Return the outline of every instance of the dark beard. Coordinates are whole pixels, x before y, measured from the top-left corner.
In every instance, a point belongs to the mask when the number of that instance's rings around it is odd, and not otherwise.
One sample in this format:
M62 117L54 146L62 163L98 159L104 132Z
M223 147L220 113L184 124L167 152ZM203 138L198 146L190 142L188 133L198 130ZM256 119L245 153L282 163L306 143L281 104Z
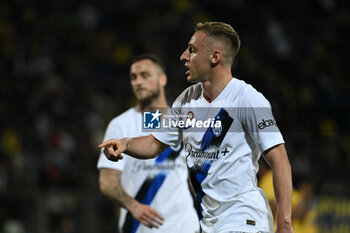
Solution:
M159 87L155 92L151 93L152 94L148 97L144 99L138 101L144 106L146 106L150 105L153 100L159 97L160 93Z

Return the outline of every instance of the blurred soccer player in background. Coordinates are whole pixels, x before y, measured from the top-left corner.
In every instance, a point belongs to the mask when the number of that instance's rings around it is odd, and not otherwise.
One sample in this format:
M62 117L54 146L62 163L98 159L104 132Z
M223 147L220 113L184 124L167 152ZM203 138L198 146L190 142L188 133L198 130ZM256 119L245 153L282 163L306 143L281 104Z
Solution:
M313 186L312 182L305 177L301 182L298 189L294 188L292 192L293 196L292 201L292 211L293 227L296 233L315 233L319 232L317 225L315 203L317 203L313 194ZM258 185L265 193L270 205L272 211L275 217L276 217L276 201L274 193L273 184L273 174L271 169L264 159L259 161ZM273 219L276 227L276 218Z
M141 160L125 155L123 160L117 163L108 160L102 151L97 165L100 170L99 181L101 192L117 205L122 207L119 219L119 230L124 233L135 232L139 233L144 232L192 233L199 232L199 224L197 215L193 205L193 199L189 191L188 178L188 172L182 147L178 145L176 149L169 147L159 154L158 159ZM137 105L113 119L109 124L105 133L105 140L112 138L134 137L142 135L142 112L157 108L166 108L167 104L164 88L167 82L164 64L159 57L153 54L143 54L134 59L130 68L130 82L137 101Z
M240 48L240 40L237 33L230 25L219 22L208 22L197 24L195 31L180 59L185 64L187 80L196 84L189 87L174 101L172 114L180 117L191 112L191 116L205 116L216 119L222 123L221 127L192 132L185 128L170 129L166 132L155 132L150 135L136 138L111 139L98 146L105 149L105 155L111 160L116 161L123 158L120 153L130 154L135 157L142 158L154 158L169 145L174 146L178 145L183 141L185 150L187 154L187 163L191 171L191 180L196 192L196 196L201 205L200 214L200 224L203 232L223 233L234 232L273 232L273 221L271 211L265 194L257 185L258 160L262 155L272 168L276 201L276 212L277 226L276 233L293 233L291 212L292 188L291 168L284 145L284 141L273 117L270 104L265 97L250 85L241 80L232 77L231 68L234 59ZM210 156L216 152L219 156Z

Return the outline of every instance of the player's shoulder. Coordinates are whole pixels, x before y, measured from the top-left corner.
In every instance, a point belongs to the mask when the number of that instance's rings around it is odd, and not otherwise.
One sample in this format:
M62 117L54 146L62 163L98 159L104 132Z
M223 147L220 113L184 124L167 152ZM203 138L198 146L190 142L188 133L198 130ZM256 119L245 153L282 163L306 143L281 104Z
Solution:
M178 104L179 105L186 105L184 104L189 103L193 100L197 100L201 97L202 93L202 84L200 83L196 83L186 88L176 99L174 103Z
M266 107L270 105L269 102L261 92L260 92L251 85L242 80L236 80L237 84L237 89L238 91L237 96L239 96L241 106L253 107L266 106Z
M134 118L138 113L136 107L133 107L129 109L115 117L111 120L109 124L112 125L117 125L122 124L122 126L126 122L130 121L130 119Z

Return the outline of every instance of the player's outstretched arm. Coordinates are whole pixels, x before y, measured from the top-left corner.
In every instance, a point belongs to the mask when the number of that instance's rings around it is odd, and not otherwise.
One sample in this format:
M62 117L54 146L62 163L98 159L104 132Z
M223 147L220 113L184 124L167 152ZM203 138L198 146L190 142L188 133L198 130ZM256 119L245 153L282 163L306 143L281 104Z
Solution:
M106 141L102 143L98 146L100 149L104 148L104 153L109 160L116 161L123 158L122 153L125 153L135 158L141 159L145 159L154 158L158 155L169 146L159 141L151 135L147 136L138 137L134 138L112 139Z
M272 167L273 175L273 182L277 208L276 212L277 216L277 226L276 233L293 233L292 222L292 181L291 168L285 148L284 144L280 144L271 148L264 153L264 157L268 164Z
M132 214L134 218L144 225L148 227L153 228L153 227L157 228L162 225L163 217L155 210L149 206L142 204L127 194L123 188L120 183L120 179L122 172L119 170L112 169L102 168L99 175L99 184L101 192L110 199L116 204L125 208Z

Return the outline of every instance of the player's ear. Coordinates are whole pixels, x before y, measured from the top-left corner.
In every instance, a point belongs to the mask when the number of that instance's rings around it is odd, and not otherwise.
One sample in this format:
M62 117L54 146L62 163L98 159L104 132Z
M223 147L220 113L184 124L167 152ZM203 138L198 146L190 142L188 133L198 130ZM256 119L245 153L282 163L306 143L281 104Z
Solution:
M162 87L165 87L167 83L167 77L165 73L164 73L160 75L159 80Z
M221 61L222 57L222 51L218 49L217 49L211 54L210 61L211 65L214 66L215 66Z

